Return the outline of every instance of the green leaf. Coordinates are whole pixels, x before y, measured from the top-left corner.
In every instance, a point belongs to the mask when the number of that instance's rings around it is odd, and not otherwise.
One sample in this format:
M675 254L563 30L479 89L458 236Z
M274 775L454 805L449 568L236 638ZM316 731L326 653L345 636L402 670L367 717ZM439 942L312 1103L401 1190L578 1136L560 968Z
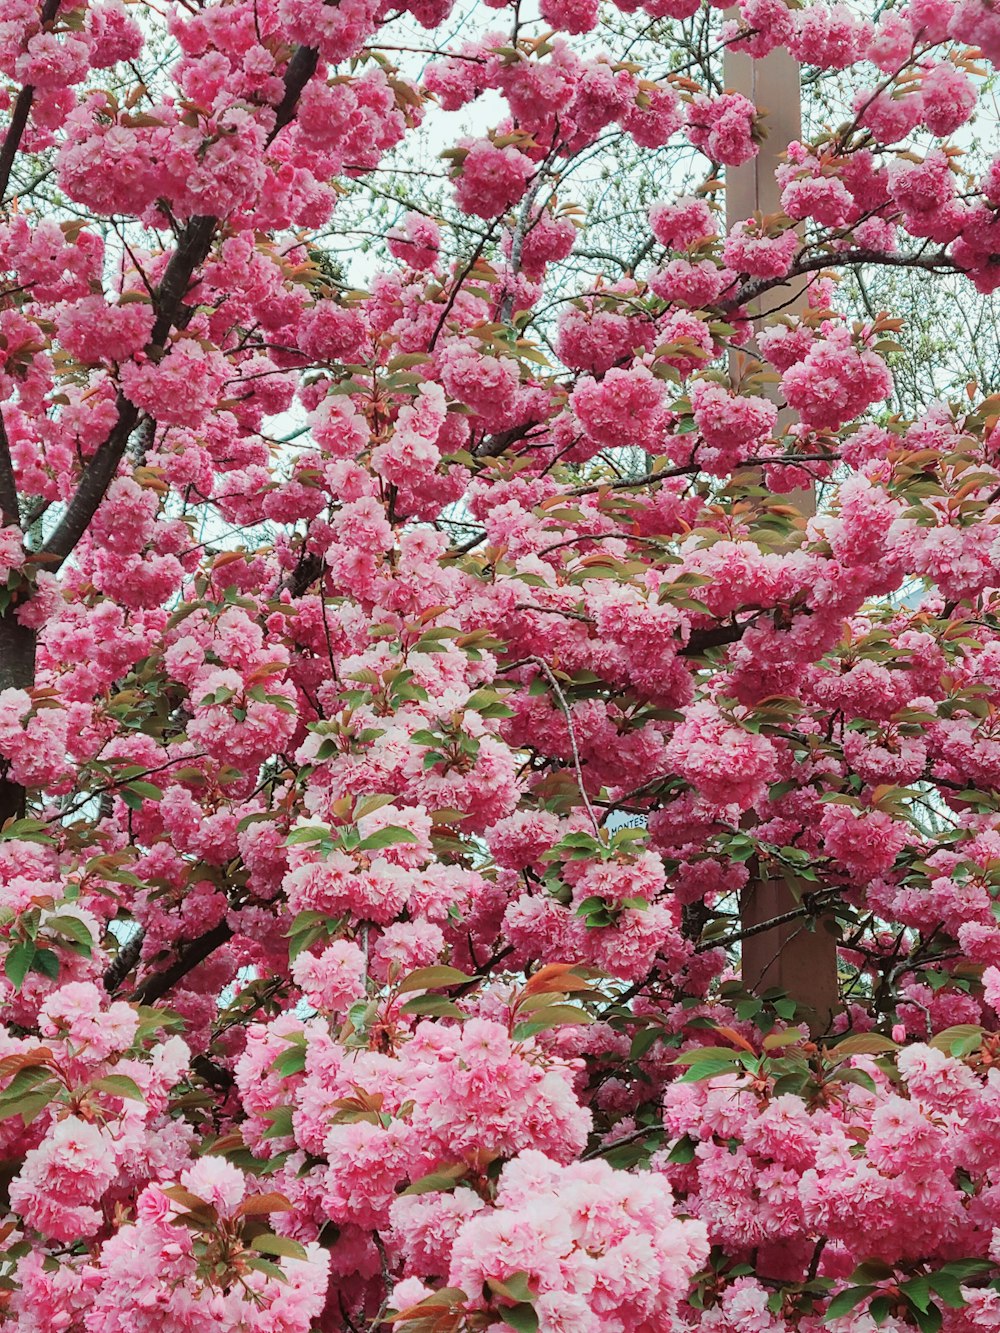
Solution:
M29 1125L44 1108L48 1106L59 1092L59 1085L53 1081L34 1092L9 1102L0 1103L0 1120L6 1120L19 1115L25 1125Z
M567 1004L547 1005L532 1012L530 1019L515 1026L513 1036L516 1041L524 1040L537 1033L553 1027L572 1024L591 1024L594 1020L590 1014L576 1006Z
M309 929L318 924L327 924L331 919L328 913L314 910L307 910L297 914L294 919L288 935L293 936Z
M475 711L488 718L505 718L513 716L515 711L504 702L496 691L488 689L480 689L471 694L465 704L466 710Z
M943 1324L943 1316L937 1306L931 1305L924 1311L911 1305L911 1309L921 1333L939 1333Z
M899 1050L898 1044L889 1038L877 1033L871 1032L854 1035L847 1038L835 1046L831 1053L836 1058L843 1058L850 1055L859 1054L883 1054Z
M655 1044L663 1035L663 1029L657 1025L651 1024L635 1033L633 1038L628 1058L632 1061L638 1061L649 1052Z
M443 1168L415 1180L402 1191L402 1195L421 1195L429 1193L448 1192L454 1188L458 1180L465 1176L470 1168L464 1163L458 1163L451 1166Z
M931 1037L928 1044L938 1050L953 1056L965 1055L980 1047L985 1030L980 1025L960 1024L945 1029Z
M825 1317L827 1321L840 1317L848 1313L876 1290L874 1286L864 1285L850 1287L841 1292L830 1301Z
M790 1094L802 1096L809 1078L807 1073L789 1073L776 1079L773 1088L773 1096L779 1096Z
M16 990L20 990L26 976L31 969L36 952L35 943L27 942L17 943L8 953L5 962L5 974Z
M301 953L307 951L315 943L329 933L325 923L320 923L293 934L289 944L289 961L293 963Z
M262 1257L252 1257L245 1260L247 1267L261 1272L275 1280L288 1284L289 1280L287 1276L278 1265Z
M357 851L377 851L399 843L409 844L418 843L421 839L409 829L395 826L389 826L379 830L365 838L358 844Z
M396 797L383 793L362 797L355 803L353 818L359 820L383 807L394 803Z
M441 965L417 969L406 976L399 985L398 990L400 994L420 990L424 991L468 983L475 979L471 976L453 967Z
M161 800L163 796L163 790L157 785L147 781L132 781L127 784L126 790L133 793L139 797L144 799Z
M870 1284L885 1281L895 1276L895 1269L893 1265L877 1260L871 1260L860 1264L851 1275L851 1281L855 1284Z
M36 1079L32 1086L33 1090L26 1090L22 1094L9 1098L5 1095L0 1104L0 1122L20 1115L26 1125L59 1094L60 1086L56 1081L49 1078L49 1071L43 1070L41 1079Z
M668 1155L668 1161L677 1164L686 1164L694 1160L697 1143L690 1135L685 1135L674 1144Z
M881 1325L892 1311L894 1302L891 1298L883 1294L874 1297L869 1306L868 1313L877 1325Z
M145 1098L141 1090L134 1080L126 1075L116 1074L109 1074L93 1081L93 1086L101 1090L122 1098L144 1102Z
M900 1285L900 1290L919 1311L926 1312L931 1302L931 1292L929 1280L926 1275L920 1274L909 1279Z
M539 1326L539 1318L533 1305L527 1302L523 1302L502 1311L504 1322L519 1333L537 1333Z
M285 1105L269 1108L263 1113L265 1118L272 1122L262 1136L263 1140L291 1136L293 1131L293 1118L292 1107Z
M683 1052L675 1060L675 1064L688 1066L687 1071L681 1078L680 1082L692 1082L714 1077L735 1071L739 1065L738 1053L721 1047L709 1047Z
M865 1071L858 1069L850 1068L837 1073L831 1077L831 1081L859 1085L873 1092L876 1092L876 1085L872 1077Z
M296 1044L281 1052L272 1062L271 1067L280 1077L284 1078L303 1071L305 1067L306 1051L304 1046Z
M531 1302L539 1293L531 1287L531 1275L523 1270L519 1270L502 1279L490 1278L486 1280L486 1287L494 1294L517 1303L526 1302Z
M601 1149L600 1156L617 1170L630 1170L635 1166L645 1167L652 1155L663 1147L665 1132L661 1127L650 1126L646 1135L634 1140L609 1143Z
M58 979L60 970L59 956L52 950L47 948L37 949L32 959L31 970L42 974L53 980Z
M307 1258L307 1253L305 1248L300 1242L288 1237L265 1232L252 1239L249 1243L251 1248L260 1253L303 1260Z
M964 1259L951 1261L943 1266L942 1272L956 1277L960 1280L965 1280L977 1276L981 1276L993 1270L993 1266L988 1260Z
M285 846L293 846L330 840L330 830L324 827L316 826L308 826L295 829L286 836Z
M401 1011L408 1014L445 1016L464 1019L469 1016L446 996L433 994L421 994L410 999L401 1006Z
M44 925L45 930L53 930L74 940L92 950L93 945L93 938L86 924L76 916L69 914L61 914L46 918Z
M948 1308L961 1308L966 1304L958 1278L952 1274L945 1271L940 1271L931 1275L929 1279L930 1286Z
M29 1065L18 1070L0 1096L0 1100L5 1101L13 1098L17 1098L44 1082L52 1076L50 1070L44 1063Z
M7 822L0 832L0 839L6 839L29 840L47 844L54 844L55 840L48 834L49 826L46 821L28 818Z

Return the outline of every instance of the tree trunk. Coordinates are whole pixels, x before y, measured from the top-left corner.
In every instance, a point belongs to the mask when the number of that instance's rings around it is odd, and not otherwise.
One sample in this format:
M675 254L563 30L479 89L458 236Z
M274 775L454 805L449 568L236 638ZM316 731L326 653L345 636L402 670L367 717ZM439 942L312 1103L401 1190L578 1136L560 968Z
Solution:
M15 606L10 606L0 618L0 690L12 688L26 690L33 686L35 677L36 633L34 629L27 628L17 619ZM24 818L26 795L24 787L10 780L4 770L0 775L0 828L7 820Z

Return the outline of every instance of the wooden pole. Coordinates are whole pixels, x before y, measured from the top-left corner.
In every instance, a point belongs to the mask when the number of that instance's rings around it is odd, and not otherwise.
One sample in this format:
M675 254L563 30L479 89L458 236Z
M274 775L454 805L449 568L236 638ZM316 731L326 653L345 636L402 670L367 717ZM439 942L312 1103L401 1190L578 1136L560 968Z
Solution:
M774 173L789 142L801 136L801 80L799 64L787 51L777 50L760 60L727 49L724 59L724 78L727 89L745 94L766 117L767 137L756 159L726 172L727 225L746 219L756 212L767 214L781 211L779 190ZM800 918L743 940L742 971L745 988L758 994L772 987L782 990L806 1009L813 1034L825 1032L839 1005L836 938L820 921L811 932ZM784 879L764 879L752 877L743 893L741 905L742 928L747 929L797 908L798 896ZM815 494L812 488L781 497L807 516L815 511ZM789 291L776 289L769 298L793 315L805 305L804 286L800 284L794 303L784 307ZM750 312L759 318L768 312L759 307ZM802 881L800 893L815 887Z

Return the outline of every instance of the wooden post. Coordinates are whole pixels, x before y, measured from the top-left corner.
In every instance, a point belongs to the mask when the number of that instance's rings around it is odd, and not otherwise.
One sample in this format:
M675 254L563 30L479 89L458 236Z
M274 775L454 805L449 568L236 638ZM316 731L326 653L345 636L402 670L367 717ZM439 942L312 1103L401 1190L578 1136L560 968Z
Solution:
M724 56L724 79L727 90L743 93L766 117L767 137L757 157L739 167L729 167L726 171L727 221L729 225L749 217L757 210L766 214L780 211L780 192L774 174L787 144L801 136L801 77L799 64L786 50L778 49L761 59L754 59L744 53L727 49Z
M801 136L801 83L799 63L785 50L777 50L760 60L727 49L724 59L724 78L727 89L745 94L765 116L768 135L756 159L726 172L727 225L731 226L757 212L765 214L780 212L780 193L774 173L789 142ZM772 988L779 988L807 1009L813 1034L825 1032L839 1004L836 939L821 923L811 933L800 918L743 940L742 971L745 988L756 993ZM742 928L748 929L796 908L796 897L784 880L750 880L741 901ZM794 303L787 305L789 290L779 288L770 293L771 302L792 314L804 304L804 287L800 284ZM815 512L815 493L810 489L781 497L807 515ZM767 305L750 312L759 317L767 315ZM807 893L811 886L803 881L802 890Z

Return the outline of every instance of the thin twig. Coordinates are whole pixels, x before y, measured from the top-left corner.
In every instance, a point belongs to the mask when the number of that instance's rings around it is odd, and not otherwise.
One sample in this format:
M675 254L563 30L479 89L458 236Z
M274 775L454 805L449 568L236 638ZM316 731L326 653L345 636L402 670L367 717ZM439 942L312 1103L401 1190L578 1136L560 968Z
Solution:
M743 940L769 931L783 924L800 919L818 915L818 909L824 907L841 894L842 890L838 887L807 895L808 901L798 908L768 919L721 939L704 942L696 946L695 953L701 953L716 948L729 946Z
M551 669L544 659L534 657L527 659L543 672L557 697L566 718L569 738L578 782L582 799L597 836L601 837L601 825L586 791L579 751L569 704Z

